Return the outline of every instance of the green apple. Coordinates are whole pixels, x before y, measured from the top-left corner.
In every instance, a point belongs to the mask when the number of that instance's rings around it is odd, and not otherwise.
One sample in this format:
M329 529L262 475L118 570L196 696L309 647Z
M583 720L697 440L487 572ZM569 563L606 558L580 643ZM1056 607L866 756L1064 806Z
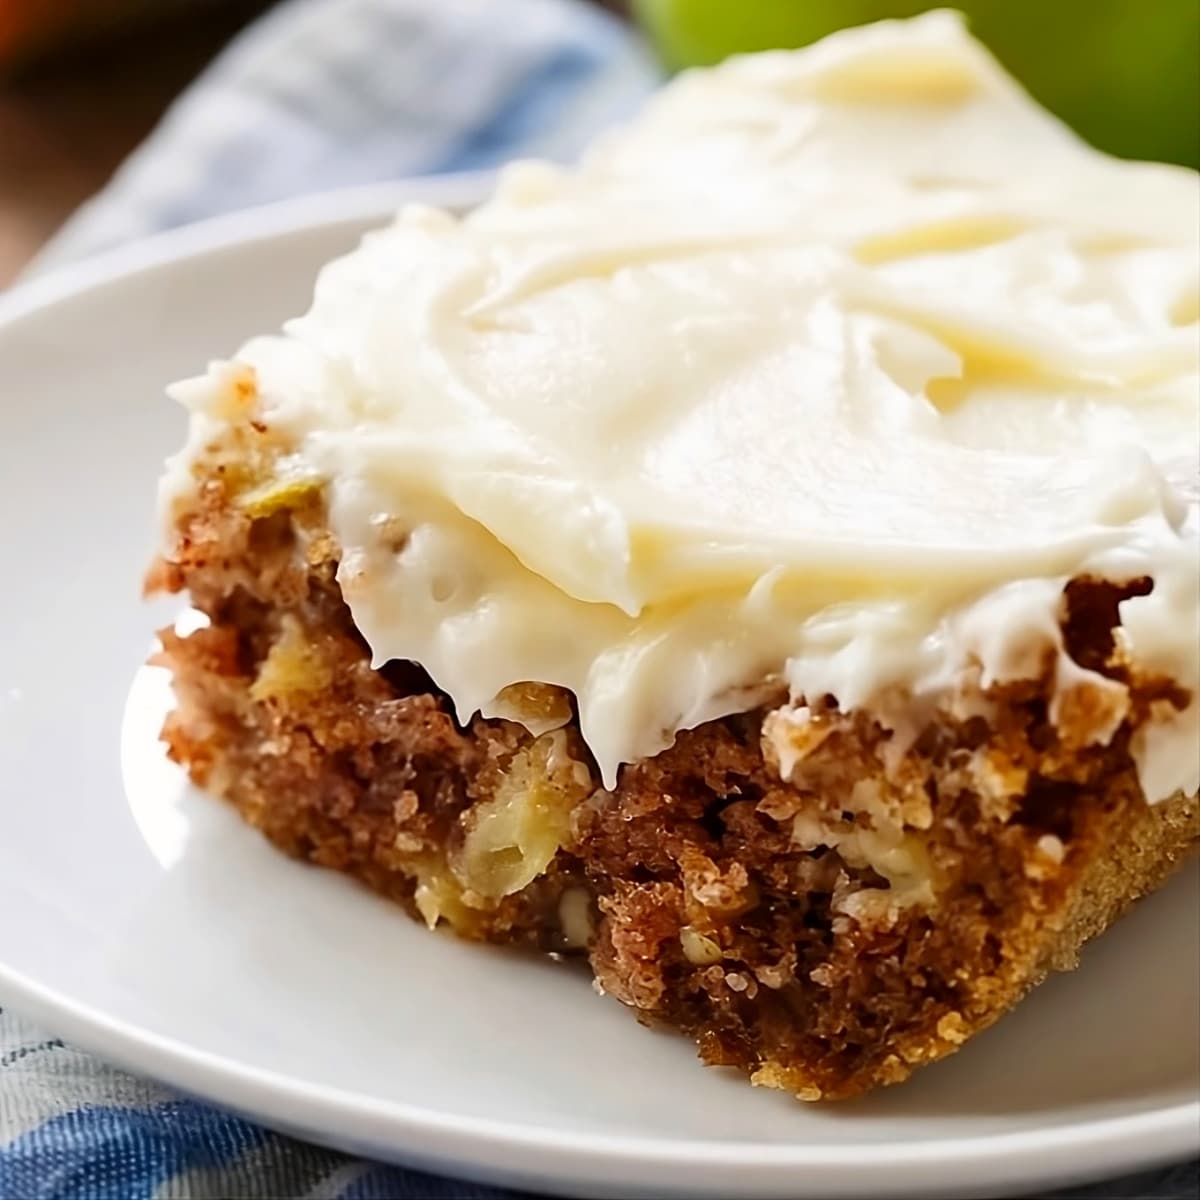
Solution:
M1200 165L1200 2L1196 0L958 0L972 30L1040 102L1058 114L1093 144L1116 155ZM890 17L910 16L939 5L915 0L634 0L633 7L671 69L716 62L732 53L806 44L840 28Z

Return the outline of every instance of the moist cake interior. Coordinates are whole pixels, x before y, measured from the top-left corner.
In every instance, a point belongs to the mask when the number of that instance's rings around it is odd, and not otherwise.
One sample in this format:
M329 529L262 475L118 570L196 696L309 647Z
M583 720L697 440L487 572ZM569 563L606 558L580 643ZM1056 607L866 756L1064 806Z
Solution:
M1167 681L1132 679L1114 652L1118 600L1149 582L1075 581L1063 596L1063 632L1075 660L1129 686L1130 712L1107 745L1091 744L1095 723L1109 718L1081 696L1074 721L1048 722L1045 680L999 687L986 695L989 715L932 722L899 780L887 770L887 734L865 716L817 702L789 784L782 781L760 709L683 732L672 749L624 771L615 790L603 789L573 721L536 739L518 722L476 718L465 729L419 665L395 661L375 670L336 583L337 553L314 496L266 515L250 516L219 468L203 485L205 505L186 523L174 557L154 568L151 588L187 592L210 624L183 637L165 629L159 662L172 670L179 702L163 732L173 757L290 855L354 875L432 926L444 921L459 936L586 956L599 987L633 1009L641 1020L676 1025L694 1039L705 1062L740 1067L757 1083L783 1088L804 1099L841 1098L902 1080L918 1065L944 1056L997 1018L1051 970L1074 967L1080 945L1165 876L1200 833L1195 800L1146 805L1128 751L1129 734L1151 702L1181 702ZM552 707L571 698L531 687L524 703Z
M703 1059L808 1100L854 1097L958 1049L1170 873L1200 837L1200 235L1196 173L1103 157L1036 105L948 12L849 30L804 50L752 56L672 80L629 127L605 137L572 168L524 162L501 173L493 196L467 215L413 206L320 273L309 312L171 391L191 412L186 446L169 462L159 491L163 538L149 590L185 594L208 624L161 638L178 702L163 732L172 757L291 856L354 875L433 928L585 959L602 993L693 1038Z

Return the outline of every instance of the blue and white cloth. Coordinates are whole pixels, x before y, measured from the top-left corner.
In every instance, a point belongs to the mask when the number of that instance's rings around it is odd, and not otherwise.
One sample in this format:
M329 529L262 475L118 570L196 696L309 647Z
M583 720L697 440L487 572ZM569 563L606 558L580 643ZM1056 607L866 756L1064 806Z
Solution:
M622 24L576 0L288 0L247 29L180 100L104 191L73 218L33 266L41 269L199 218L291 196L412 175L486 168L519 154L569 159L596 131L628 114L658 81L648 55ZM110 1067L0 1009L0 1200L129 1200L304 1197L325 1200L514 1200L514 1193L358 1160L294 1141ZM1198 1193L1195 1163L1061 1196L1192 1200Z
M659 79L649 53L627 27L594 5L568 0L291 0L274 8L240 35L168 112L157 129L98 196L80 209L33 265L36 270L209 216L304 194L407 177L487 168L521 155L570 160L597 131L631 114Z

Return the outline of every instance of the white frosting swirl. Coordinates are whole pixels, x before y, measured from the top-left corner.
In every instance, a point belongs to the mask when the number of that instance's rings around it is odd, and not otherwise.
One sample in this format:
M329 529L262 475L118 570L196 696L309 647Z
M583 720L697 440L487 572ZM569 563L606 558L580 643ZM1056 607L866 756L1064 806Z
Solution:
M251 342L238 357L257 371L265 419L296 438L295 470L327 480L346 598L376 658L420 661L467 718L515 681L558 683L577 695L582 732L610 783L621 764L661 750L679 729L749 705L764 677L784 678L795 696L831 693L845 706L881 704L892 690L935 696L974 662L987 681L1035 671L1055 639L1062 585L1073 576L1152 577L1154 590L1121 605L1129 653L1194 690L1200 682L1196 485L1200 454L1197 175L1179 168L1119 162L1095 152L1031 102L948 13L843 32L805 51L754 56L679 78L632 127L607 138L572 172L530 162L509 169L493 199L464 220L416 207L321 274L313 308L281 337ZM1200 706L1181 716L1165 712L1137 743L1149 798L1198 787ZM201 414L186 458L201 451L214 419ZM178 470L165 487L175 505Z

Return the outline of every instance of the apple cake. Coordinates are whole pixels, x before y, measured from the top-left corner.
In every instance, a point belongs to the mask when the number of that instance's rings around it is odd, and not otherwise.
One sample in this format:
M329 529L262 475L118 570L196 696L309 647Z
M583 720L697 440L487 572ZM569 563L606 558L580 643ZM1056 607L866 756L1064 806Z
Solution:
M586 957L599 991L695 1040L701 1057L808 1100L855 1096L957 1050L1164 878L1197 840L1200 710L1198 202L1194 172L1105 158L1036 106L950 15L849 30L803 51L761 54L682 76L571 169L529 161L504 171L490 200L465 216L414 206L320 274L310 312L172 390L190 412L190 436L161 483L163 546L147 587L186 595L205 620L161 635L178 702L162 733L172 757L289 855L354 875L425 922L470 938Z

